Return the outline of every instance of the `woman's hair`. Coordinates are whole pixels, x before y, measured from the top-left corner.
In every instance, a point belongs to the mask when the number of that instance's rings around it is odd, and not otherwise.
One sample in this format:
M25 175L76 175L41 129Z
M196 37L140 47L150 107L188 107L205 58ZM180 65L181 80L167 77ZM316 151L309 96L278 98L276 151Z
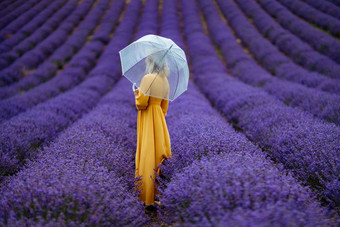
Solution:
M155 55L151 55L147 57L145 61L146 63L146 74L158 73L159 75L163 76L168 77L168 76L170 72L167 62L165 59L166 58L162 59L162 55L158 56L160 54ZM161 63L158 62L161 61Z

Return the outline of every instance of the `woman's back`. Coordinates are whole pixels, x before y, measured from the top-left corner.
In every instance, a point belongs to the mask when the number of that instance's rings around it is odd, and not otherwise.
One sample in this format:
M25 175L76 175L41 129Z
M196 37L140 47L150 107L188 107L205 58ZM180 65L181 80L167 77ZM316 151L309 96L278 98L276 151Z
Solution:
M142 81L140 86L142 91L147 95L150 96L150 101L155 101L169 98L169 85L168 81L166 77L158 74L149 74L145 75Z

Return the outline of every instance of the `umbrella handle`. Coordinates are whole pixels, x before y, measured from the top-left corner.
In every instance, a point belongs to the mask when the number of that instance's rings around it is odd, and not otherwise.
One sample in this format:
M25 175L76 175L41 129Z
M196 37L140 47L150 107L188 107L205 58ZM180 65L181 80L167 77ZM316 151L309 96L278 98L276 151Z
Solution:
M132 86L132 90L135 91L136 90L135 86L136 88L136 83L133 83Z

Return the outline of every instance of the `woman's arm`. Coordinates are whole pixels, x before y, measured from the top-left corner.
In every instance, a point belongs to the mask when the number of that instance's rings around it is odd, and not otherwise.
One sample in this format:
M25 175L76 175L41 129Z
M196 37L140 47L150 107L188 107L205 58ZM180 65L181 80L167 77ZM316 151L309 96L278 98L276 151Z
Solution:
M134 90L135 100L137 110L143 110L147 108L148 104L149 96L145 96L139 89ZM141 82L140 87L145 90L146 85L147 87L147 82L145 77L144 77Z
M169 101L164 99L163 99L161 103L161 107L164 114L164 116L166 116L168 108Z
M145 96L138 88L135 92L135 101L137 110L145 110L147 108L148 104L149 96Z

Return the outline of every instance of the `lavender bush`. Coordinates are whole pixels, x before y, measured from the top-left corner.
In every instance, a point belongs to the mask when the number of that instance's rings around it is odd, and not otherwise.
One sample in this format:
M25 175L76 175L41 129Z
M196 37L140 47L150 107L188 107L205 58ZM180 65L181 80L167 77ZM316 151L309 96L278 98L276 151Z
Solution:
M126 80L121 80L113 89L100 100L97 107L58 136L50 145L40 148L38 153L29 159L25 168L15 176L7 177L1 192L6 196L1 199L0 222L8 224L20 224L29 223L35 225L68 225L72 226L85 225L111 225L120 226L124 225L142 226L149 222L144 212L143 206L134 190L134 161L136 133L136 121L137 115L134 103L133 95L130 91L130 83ZM35 206L35 212L31 211L31 206ZM25 203L32 200L34 203ZM14 202L17 206L11 206Z
M33 19L22 28L14 35L0 44L0 49L2 53L0 56L1 61L1 68L7 67L6 63L9 64L9 62L4 62L7 60L4 53L10 50L12 52L16 52L21 55L30 48L31 48L42 40L56 28L67 16L71 12L75 9L77 5L77 1L76 0L68 2L66 5L64 1L57 1L52 4ZM35 37L34 38L28 38L28 36ZM11 54L14 55L15 53Z
M246 152L240 152L238 153L229 153L221 155L217 155L209 159L203 157L201 161L195 161L191 165L184 169L182 173L176 174L166 188L162 193L162 201L164 208L161 213L167 218L163 219L169 224L174 223L187 226L227 226L231 225L244 226L282 226L286 225L299 226L327 226L335 225L336 222L325 219L325 212L316 201L312 199L306 189L302 187L289 175L282 175L282 170L280 171L264 161L261 157L250 155Z
M137 0L128 10L124 16L130 20L123 20L120 24L116 31L117 35L111 40L103 54L98 61L99 63L90 73L89 78L73 89L45 102L26 112L2 123L0 127L1 147L1 168L4 174L15 172L23 164L25 159L41 145L56 137L57 134L95 106L100 98L110 89L117 80L120 65L111 64L111 61L119 61L118 51L128 44L137 21L138 17L138 12L140 3ZM109 66L106 65L109 60L110 62ZM39 118L33 117L38 115ZM101 69L105 69L104 73Z
M340 74L339 75L340 66L332 60L316 51L310 46L288 31L284 29L269 15L255 2L246 0L238 0L237 2L239 7L251 18L253 22L256 26L259 32L260 32L274 44L284 53L288 55L295 62L303 66L309 70L314 71L318 71L319 73L329 75L330 77L339 78Z
M8 180L6 187L1 187L0 214L0 222L4 225L61 225L73 226L86 225L109 225L120 226L124 225L143 226L148 220L144 212L142 205L138 202L138 197L127 189L126 185L117 177L115 173L102 166L90 153L85 153L78 150L67 150L62 151L46 151L45 156L36 161L34 165L30 165L28 169L23 171L14 178Z
M237 39L233 34L226 24L224 24L218 16L218 12L212 3L207 1L198 1L206 20L211 35L212 34L220 33L218 36L211 36L214 41L218 44L229 68L233 74L235 76L248 84L259 87L280 100L282 100L286 105L300 108L311 113L320 118L338 125L340 124L339 111L340 113L340 97L313 89L309 89L301 85L278 79L272 76L260 67L258 65L251 57L244 52L241 46L237 43ZM232 12L237 13L236 9ZM245 26L240 26L244 29Z
M33 89L26 93L18 95L0 102L0 108L1 112L0 117L0 122L8 119L40 103L72 88L84 80L90 71L95 65L97 59L101 53L105 44L94 39L92 39L85 44L75 55L60 74L44 84ZM98 8L94 9L85 22L86 27L82 25L78 28L80 32L78 37L84 37L79 40L80 46L85 40L86 34L83 30L89 31L95 27L100 15L102 15L104 8L109 1L104 1L102 6L99 2ZM118 14L116 14L116 21L118 18ZM44 96L40 95L44 93Z
M278 76L286 78L291 78L283 73L278 73L282 65L289 65L295 69L294 74L302 74L299 76L295 76L295 81L299 80L310 86L315 87L328 87L324 84L335 84L339 87L339 80L335 81L325 77L326 76L316 73L312 73L294 64L289 58L279 51L277 47L273 45L266 39L262 37L259 33L250 23L234 3L230 1L218 1L219 4L224 14L237 34L245 45L249 48L250 51L261 65L265 67L269 71ZM332 61L330 60L330 64L327 64L326 66L329 76L339 79L340 74L331 72L337 71L332 69ZM339 66L333 62L335 66L335 68L339 68Z
M48 56L67 39L69 33L71 33L75 26L79 23L94 4L94 0L88 0L81 3L74 12L67 17L67 18L58 29L48 36L44 41L39 43L35 48L30 51L26 53L18 59L16 56L12 56L16 61L8 67L0 71L0 86L8 85L13 83L17 81L24 76L24 71L33 69L43 62ZM95 14L98 18L101 15ZM108 2L103 0L101 1ZM86 30L82 31L85 32Z
M19 6L14 10L2 18L1 17L0 24L1 30L0 34L0 39L1 43L6 38L6 34L11 34L16 32L22 25L26 23L28 18L32 17L33 15L37 13L36 10L41 10L48 4L47 0L43 1L33 0L29 0Z
M71 60L84 44L87 40L87 36L84 36L84 32L78 28L67 40L67 41L54 52L52 56L51 56L33 72L29 74L22 79L17 83L15 83L10 86L4 87L0 92L0 98L7 98L12 96L20 92L22 93L42 83L55 76L58 70L63 70L68 67L67 63ZM114 31L115 25L123 8L124 4L123 0L119 0L114 2L108 10L101 22L100 27L96 30L94 34L88 34L91 38L90 42L101 43L105 45L111 40L109 34ZM86 26L81 26L88 30L88 25ZM93 51L97 52L101 50L98 49ZM49 82L45 84L50 84L55 82ZM54 79L55 81L60 79ZM47 86L49 85L42 85Z
M337 37L340 37L340 21L333 17L323 13L316 9L301 1L281 0L278 1L285 6L295 14L310 22L319 26L333 35Z
M311 27L308 23L301 20L287 9L279 3L275 1L261 0L256 1L270 14L277 19L277 20L284 28L288 29L297 36L308 43L313 46L313 48L321 53L326 55L338 63L340 63L340 43L336 39L325 33L315 28Z
M319 10L336 18L340 19L340 8L336 7L331 3L327 1L309 0L303 0L307 3L315 8Z
M10 0L5 0L1 2L0 10L0 14L4 16L3 17L7 15L17 8L19 5L23 3L23 0L19 0L14 2Z
M338 0L326 0L334 4L335 5L340 7L340 1Z
M18 205L14 210L8 209L3 219L9 223L57 224L80 225L112 225L119 226L124 225L143 226L149 221L144 212L143 207L134 189L134 160L136 133L136 110L133 95L130 89L130 83L126 80L121 80L110 93L104 96L96 108L60 135L50 145L40 149L40 152L29 160L26 168L20 172L21 177L12 176L6 179L4 191L8 193L20 182L24 181L29 174L43 167L40 163L45 163L45 168L53 168L50 172L59 173L58 169L64 168L69 164L73 168L68 168L61 179L52 174L44 175L43 179L36 179L29 189L25 188L20 190L16 196L21 196L27 199L27 192L31 191L30 198L37 202L37 207L41 208L27 219L21 218L19 215L26 210L27 204L23 204L22 201L16 201ZM154 9L158 1L148 0L146 4L138 34L142 34L151 30L151 26L157 29L157 23L152 22L156 27L149 23L150 15L149 11ZM136 11L140 9L140 1L136 1L131 6L126 16L138 15ZM53 191L57 194L46 201L45 192ZM15 197L10 197L2 201L7 206L12 203ZM52 204L54 209L46 209L45 203ZM72 179L73 185L69 181L69 176L77 175ZM57 210L61 206L65 208L63 213ZM37 185L45 186L43 190L38 190ZM46 185L50 185L51 180L54 183L47 190ZM70 187L61 188L62 183ZM111 49L107 54L116 53ZM57 160L49 163L44 160ZM90 185L90 190L85 191L87 186ZM67 196L57 196L62 193ZM124 33L124 29L119 30ZM53 179L61 180L57 182ZM87 170L88 166L92 169Z
M339 178L338 160L340 142L337 138L340 133L340 129L333 124L328 124L314 118L310 115L299 110L287 107L276 99L259 89L248 86L229 76L226 72L208 38L204 33L195 4L191 1L182 1L183 7L184 32L187 42L195 75L194 79L200 87L202 91L225 116L231 122L238 128L252 141L256 143L275 160L284 164L285 168L290 170L305 184L310 186L322 201L336 209L339 205Z
M161 175L158 179L160 184L162 206L159 212L162 220L168 224L175 224L189 226L212 226L230 224L245 225L254 222L258 224L262 221L268 226L274 224L284 224L286 220L291 224L298 225L333 224L334 220L328 220L327 211L322 208L305 188L301 187L280 165L273 165L257 147L252 144L240 133L236 133L209 104L194 84L189 83L189 90L171 104L171 108L167 116L167 120L171 137L173 154L171 159L166 160L161 167ZM173 1L164 1L162 32L167 28L171 29L166 31L172 39L181 40L178 24L176 5ZM281 196L278 192L286 187L286 192ZM208 159L215 160L210 165ZM287 209L295 211L287 214ZM281 203L275 207L275 202ZM220 173L225 170L228 174ZM257 187L252 191L252 186ZM320 215L316 219L314 215ZM279 218L285 215L284 219ZM205 164L209 163L209 168ZM302 203L300 198L304 198Z

